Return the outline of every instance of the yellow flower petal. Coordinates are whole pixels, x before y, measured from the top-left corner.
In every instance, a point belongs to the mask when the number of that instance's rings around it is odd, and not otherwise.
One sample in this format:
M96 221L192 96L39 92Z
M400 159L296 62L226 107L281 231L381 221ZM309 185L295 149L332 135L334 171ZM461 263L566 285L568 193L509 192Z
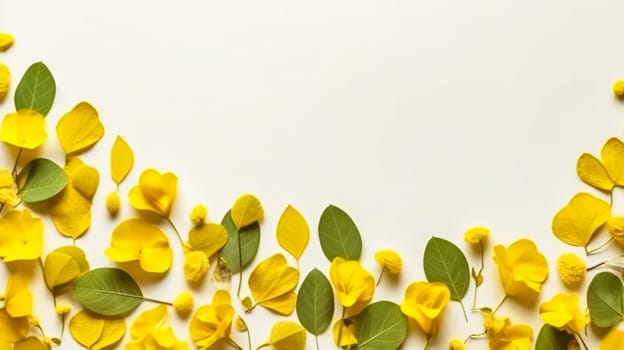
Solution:
M13 343L25 338L28 333L29 333L30 327L27 317L14 318L9 314L5 308L0 308L0 329L2 330L0 333L0 344L5 343Z
M47 138L47 134L45 128L45 120L43 115L33 110L24 109L15 113L11 113L6 115L3 120L0 129L0 140L8 144L18 147L28 149L35 149L45 142Z
M17 193L17 186L13 177L9 171L0 168L0 203L4 203L13 206L17 205L19 203L19 199Z
M277 240L281 247L284 249L298 261L308 244L310 234L308 225L303 216L295 208L290 205L289 204L282 214L278 222L277 229Z
M559 293L548 301L541 304L539 309L540 313L540 316L544 322L560 330L564 330L573 334L579 334L590 321L588 316L585 312L581 311L579 296L575 294L569 294Z
M358 341L356 336L356 332L355 323L347 319L339 319L332 328L332 332L334 341L340 348L344 348L353 345L357 345ZM340 337L340 340L337 338Z
M508 296L516 296L531 290L535 292L539 292L541 288L541 284L545 281L548 275L548 267L546 259L542 254L538 252L535 243L527 239L519 239L506 248L502 245L497 245L493 248L495 254L493 258L499 270L499 274L503 288Z
M404 302L400 306L402 312L417 323L425 335L430 336L437 334L439 330L441 317L442 313L450 301L450 291L445 284L438 282L431 283L421 281L410 284L406 290Z
M577 175L586 183L600 190L611 191L615 185L601 162L596 158L590 154L584 153L579 157L577 164Z
M301 350L305 349L306 341L306 331L302 326L296 323L288 321L282 321L274 324L271 331L269 342L275 350Z
M557 238L566 243L575 246L586 247L589 242L599 227L606 223L611 214L611 210L608 203L587 193L578 193L572 198L570 202L555 215L552 224L552 231Z
M9 212L0 218L0 230L3 234L0 235L0 257L3 257L5 262L20 260L32 260L40 257L43 247L43 223L41 219L32 217L29 211L26 209L22 211L16 210Z
M218 290L213 297L212 304L200 307L194 314L189 327L191 338L199 348L209 348L218 341L229 337L234 314L234 310L230 303L230 297L228 292L223 290Z
M7 95L10 88L11 82L11 74L9 69L5 64L1 63L0 64L0 101L2 101L6 96Z
M81 151L90 147L100 140L104 134L104 127L100 121L98 113L93 106L86 102L79 102L72 110L61 117L57 124L56 130L59 141L66 155L69 155Z
M167 173L161 174L157 171L153 169L147 169L141 174L138 185L132 188L129 194L130 203L136 210L144 210L153 212L164 218L168 218L170 214L171 209L177 190L177 177L172 173Z
M390 250L380 250L375 253L375 260L385 268L392 274L399 274L402 268L402 260L399 254L394 251Z
M532 339L533 331L528 325L512 325L510 321L506 320L505 326L497 333L490 336L489 345L490 349L505 350L532 350Z
M118 135L113 145L111 152L111 172L113 181L118 185L124 180L132 168L134 164L134 155L132 150L125 140Z
M351 315L357 314L373 297L375 288L375 282L373 277L368 271L364 270L358 261L347 261L338 257L333 260L330 267L330 278L336 292L339 301L347 310L346 314Z
M0 51L3 52L9 49L14 43L14 37L10 34L1 32L0 35Z
M150 334L157 326L165 321L167 316L167 309L165 305L161 304L154 308L147 310L143 312L136 318L131 327L130 331L132 338L137 339L142 338Z
M286 259L282 254L276 254L259 263L252 272L249 278L249 287L256 304L260 305L282 314L291 314L296 304L296 297L293 292L297 285L299 276L298 270L292 267L288 266Z
M239 229L250 225L256 222L262 221L264 217L264 212L260 201L254 196L250 194L246 194L239 197L235 202L231 210L231 217L233 222Z
M11 317L15 318L28 316L32 315L33 305L33 297L28 287L28 282L29 278L21 273L17 273L11 274L8 280L5 295L5 308Z
M612 181L619 186L624 186L624 142L623 142L617 138L609 138L601 150L601 155L602 161Z
M73 316L70 320L69 325L69 329L72 336L78 343L90 349L99 350L107 348L121 340L125 334L126 327L124 318L118 317L114 318L108 317L104 317L82 310Z
M79 277L81 273L78 263L74 257L61 251L54 251L47 255L44 265L44 278L48 288L52 289L72 281Z
M609 350L620 349L624 348L624 331L623 331L617 327L613 327L601 341L599 349L602 350Z

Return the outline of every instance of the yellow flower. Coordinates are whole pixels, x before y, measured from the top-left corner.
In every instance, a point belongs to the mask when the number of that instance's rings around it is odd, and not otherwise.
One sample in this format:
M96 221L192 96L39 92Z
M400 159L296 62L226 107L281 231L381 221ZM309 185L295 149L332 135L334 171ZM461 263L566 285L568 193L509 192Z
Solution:
M576 255L572 253L566 253L561 255L557 261L557 269L559 273L560 279L567 285L574 285L582 281L585 275L586 271L586 267L585 263L581 258Z
M467 346L466 345L462 340L455 338L450 340L450 349L453 350L467 350Z
M0 218L0 248L0 257L3 257L5 262L20 260L32 260L40 257L43 247L43 231L44 229L42 220L38 218L33 218L29 211L26 209L22 211L14 210Z
M112 260L116 262L125 262L138 261L141 268L146 272L161 273L166 272L171 267L173 259L173 254L166 236L159 228L142 219L135 218L126 220L117 226L112 233L111 242L111 246L105 251L105 255Z
M19 341L25 338L29 332L30 326L29 322L27 317L14 318L9 314L5 308L0 308L0 329L2 330L0 333L0 348L6 343L10 344ZM12 349L9 344L8 349Z
M402 260L400 256L395 251L389 250L380 250L375 253L375 259L378 263L382 265L382 267L386 269L393 274L399 274L402 268Z
M541 304L539 309L542 320L546 323L560 330L564 330L572 334L579 334L589 322L589 318L587 314L580 309L579 302L579 296L575 294L565 294L561 293L556 295L550 300Z
M346 308L345 314L349 316L356 315L370 302L374 295L375 283L373 276L368 271L364 270L359 261L346 261L338 256L332 262L330 268L330 277L339 301L342 306Z
M8 313L13 318L24 317L32 315L33 297L28 287L28 276L18 271L18 272L11 274L7 282L4 299L4 307Z
M6 96L7 95L10 88L11 80L11 74L9 69L5 64L1 63L0 64L0 101L2 101Z
M609 232L610 232L614 239L620 246L624 246L624 217L618 216L612 216L607 220L606 227Z
M334 325L332 329L333 337L335 343L341 348L343 348L355 345L358 343L356 335L355 323L347 319L339 319ZM340 341L338 341L338 337L340 337Z
M121 204L120 198L117 192L110 192L106 198L106 207L111 216L116 216L120 210Z
M465 232L464 237L465 242L469 243L470 244L478 244L483 241L487 240L490 234L490 229L486 227L482 227L476 226L478 227L473 227L469 229Z
M618 97L623 97L624 95L624 81L622 80L617 80L613 83L612 90L613 88L613 93Z
M184 350L188 349L188 345L184 342L176 339L171 326L167 324L167 310L166 306L161 304L153 309L148 310L140 314L131 326L131 335L133 340L125 346L126 350L162 349L171 350Z
M204 252L200 251L190 251L185 254L184 268L184 272L185 278L189 281L193 282L197 282L203 278L207 272L209 267L209 260L207 256Z
M504 327L508 320L508 317L499 317L495 316L491 309L485 308L480 311L483 317L483 323L485 331L488 335L492 335L497 333L501 331Z
M174 299L172 305L173 307L179 314L184 315L189 314L193 310L194 304L194 298L192 293L186 291L177 295Z
M231 304L229 292L222 290L217 290L213 297L212 304L203 306L197 310L192 319L189 327L191 338L199 348L205 349L210 347L218 341L229 337L234 314L234 310Z
M601 341L599 349L602 350L609 350L620 349L624 348L624 332L616 327L613 327Z
M506 248L502 245L495 245L494 250L495 256L492 258L498 267L501 281L506 294L509 296L514 296L519 295L528 290L539 292L542 284L546 279L549 273L546 258L537 251L537 247L533 241L526 239L521 239L516 241Z
M169 172L162 174L153 169L147 169L141 174L138 185L132 188L129 193L130 204L137 210L144 210L153 212L165 218L169 217L171 209L177 190L177 178L174 174Z
M207 216L207 210L205 206L200 204L195 206L192 210L190 215L190 219L193 224L197 226L203 224Z
M24 109L14 113L7 114L4 118L0 130L0 140L17 147L28 149L35 149L45 142L47 138L47 134L45 128L45 120L43 115L33 110Z
M437 334L439 330L442 313L450 301L450 292L448 288L445 284L438 282L428 283L430 282L419 281L409 285L405 293L404 301L400 306L402 312L411 319L415 320L423 332L429 337Z
M490 349L503 350L530 350L532 347L532 340L533 330L528 325L512 325L510 320L506 319L504 326L500 331L494 334L490 335L489 345Z
M17 205L19 203L19 199L17 195L17 187L14 179L10 172L4 169L0 169L0 203L4 203L13 206Z
M55 306L55 312L59 315L63 315L68 314L71 310L71 305L69 304L64 303L60 303Z
M14 43L14 38L11 34L7 33L0 33L0 51L4 52L5 51L9 49Z

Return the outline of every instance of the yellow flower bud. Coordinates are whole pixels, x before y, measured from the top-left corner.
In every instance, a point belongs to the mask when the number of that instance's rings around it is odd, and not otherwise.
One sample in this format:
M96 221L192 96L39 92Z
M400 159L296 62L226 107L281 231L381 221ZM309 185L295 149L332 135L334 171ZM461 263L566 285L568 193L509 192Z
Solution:
M208 258L204 252L200 251L192 251L186 254L185 253L184 270L185 278L189 281L196 282L203 278L207 272L209 267L209 262Z
M466 231L464 235L464 239L467 243L472 244L478 244L481 242L485 241L489 236L490 232L489 228L483 227L472 227Z
M64 315L70 312L71 310L71 304L61 303L55 306L55 312L59 315Z
M376 252L374 257L376 261L389 271L390 273L395 274L399 274L402 268L402 260L400 256L395 252L391 250L380 250Z
M613 89L613 93L618 97L624 97L624 80L618 80L614 82L612 89Z
M172 304L173 308L181 315L186 315L190 313L193 309L194 305L194 298L192 294L188 291L184 291L176 296Z
M197 226L203 224L203 223L207 216L207 210L205 206L200 204L195 206L192 210L190 215L190 219L193 224Z
M586 266L584 262L581 258L574 254L570 253L566 253L561 255L557 261L557 269L559 273L560 279L567 285L574 285L582 281L585 275L586 271Z
M11 34L5 33L0 33L0 51L5 51L9 49L14 43L14 38Z
M456 338L453 339L452 338L449 345L451 350L467 350L467 348L464 342L463 341Z
M117 192L112 192L107 196L106 201L106 207L110 214L113 216L117 215L120 209L121 203L120 198Z
M4 64L0 63L0 101L4 99L4 98L8 93L10 87L11 81L11 76L9 68Z

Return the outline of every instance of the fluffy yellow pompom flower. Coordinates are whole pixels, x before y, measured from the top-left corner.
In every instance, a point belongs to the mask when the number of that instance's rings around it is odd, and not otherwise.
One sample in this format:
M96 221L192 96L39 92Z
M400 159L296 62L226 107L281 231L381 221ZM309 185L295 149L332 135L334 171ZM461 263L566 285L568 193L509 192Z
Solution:
M162 174L154 169L147 169L141 174L138 185L132 188L129 193L129 199L132 206L138 210L144 210L153 212L164 218L168 218L170 214L171 209L177 190L177 178L174 174L169 172Z
M117 215L120 209L121 205L120 197L119 196L117 192L110 192L106 198L106 207L109 213L113 216Z
M338 256L332 262L330 268L330 277L339 301L346 309L346 316L354 315L360 312L370 301L373 297L375 288L375 282L373 277L368 271L364 270L359 261L346 261Z
M172 306L179 314L184 315L189 314L193 310L194 304L194 299L193 294L187 291L184 291L176 296L173 301Z
M466 345L462 340L455 338L453 340L452 338L449 345L451 350L467 350L467 346Z
M190 217L191 222L196 226L203 224L207 216L207 210L205 206L200 204L194 207L191 212Z
M567 285L574 285L580 283L583 279L585 275L586 271L586 267L585 263L581 258L576 255L572 253L563 253L557 261L557 269L561 280Z
M350 321L347 319L344 320L340 319L334 324L332 330L334 342L341 348L345 349L344 348L355 345L358 343L356 335L355 323ZM337 338L340 337L340 340Z
M9 69L5 64L1 63L0 64L0 101L2 101L6 96L7 95L10 88L11 80L11 74Z
M490 229L485 227L472 227L466 231L464 235L464 239L467 243L472 244L478 244L483 241L487 240L490 234Z
M590 321L588 315L580 309L579 302L579 296L575 294L565 294L561 293L556 295L550 300L541 304L539 309L542 320L546 323L560 330L564 330L571 334L579 334Z
M375 259L378 263L382 265L382 267L386 269L393 274L399 274L402 268L402 260L399 254L394 251L390 250L380 250L375 253Z
M613 83L612 90L613 88L613 93L618 97L624 97L624 80L617 80Z
M9 49L14 43L14 38L11 34L7 33L0 33L0 51L4 52L5 51Z
M405 293L404 301L400 306L402 312L411 319L415 320L423 332L428 338L438 333L440 326L442 313L450 301L450 291L445 284L438 282L428 283L430 282L419 281L409 285Z
M199 308L194 314L189 327L191 338L199 348L205 349L209 348L218 341L229 337L234 314L234 310L231 304L230 296L228 292L223 290L217 290L213 297L211 305L206 305Z
M59 315L63 315L68 314L71 310L71 305L69 304L64 303L60 303L55 306L55 312Z
M16 210L9 212L0 218L0 232L3 232L0 236L0 257L3 257L5 262L20 260L30 260L37 259L41 256L41 252L43 248L44 227L41 219L33 217L27 209L22 211Z
M495 255L493 259L498 266L500 278L505 292L508 296L514 296L522 294L528 291L539 292L542 284L547 278L549 272L546 258L538 251L534 242L527 239L520 239L513 243L507 248L502 245L498 245L494 247L494 251Z
M10 172L4 169L0 169L0 203L4 203L9 205L14 206L19 203L19 199L17 195L17 187L14 179Z
M209 261L207 256L204 252L200 251L191 251L185 254L184 269L185 278L189 281L193 282L197 282L203 278L207 272L209 267Z
M27 109L23 109L15 113L10 113L5 116L0 127L0 140L8 144L18 147L32 150L38 147L46 141L47 136L44 116L36 111Z

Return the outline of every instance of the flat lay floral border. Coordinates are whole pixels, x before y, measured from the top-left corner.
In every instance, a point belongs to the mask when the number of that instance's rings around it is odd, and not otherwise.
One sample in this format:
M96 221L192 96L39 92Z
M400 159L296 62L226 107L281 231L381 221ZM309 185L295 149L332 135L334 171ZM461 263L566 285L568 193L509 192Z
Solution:
M209 349L221 346L237 349L305 349L308 336L317 338L328 332L339 349L399 349L409 332L423 332L427 341L421 345L426 350L444 325L444 312L451 301L459 304L466 322L476 316L483 320L482 333L458 334L447 342L450 349L468 349L474 339L485 338L490 349L589 349L584 340L590 330L600 339L600 350L624 348L624 331L617 327L624 318L624 287L620 274L624 269L624 256L607 256L601 263L587 268L584 257L571 252L561 255L553 268L532 239L520 238L490 247L488 227L469 227L460 246L441 237L430 237L424 250L422 264L426 280L412 282L406 289L403 301L375 300L375 290L384 287L384 276L402 274L403 260L393 249L378 249L374 256L382 272L375 277L359 262L364 241L355 223L344 209L329 204L320 216L317 235L323 254L331 264L329 270L300 271L299 260L310 242L311 232L305 217L289 204L280 216L275 235L283 251L256 261L264 212L260 199L249 193L237 198L220 223L207 221L207 209L199 203L189 215L188 231L179 229L170 217L179 182L175 174L150 168L141 170L140 178L127 195L119 193L119 186L133 169L135 152L121 136L117 136L110 150L110 178L118 188L107 196L105 205L112 220L119 220L103 253L117 267L93 267L80 245L91 225L92 203L103 172L86 164L78 157L96 145L106 132L96 109L89 102L80 102L56 121L56 136L65 154L65 165L29 153L49 141L46 126L56 93L56 82L50 69L42 62L34 63L24 72L13 90L14 111L5 115L0 126L0 140L15 152L14 164L0 165L0 256L9 272L0 301L0 349L49 349L53 347L100 349L116 348L128 331L131 339L124 349ZM624 246L624 217L612 213L613 190L624 185L624 142L614 137L606 141L598 157L584 152L578 159L577 174L596 193L578 192L552 219L552 233L563 243L575 247L580 255L607 254L606 246L613 244ZM157 277L171 270L174 254L171 245L179 244L184 256L183 274L190 285L202 284L208 275L216 287L210 305L195 305L193 292L183 291L172 300L157 300L143 294L140 281L126 271L134 268ZM544 323L539 331L497 313L507 299L536 299L552 268L569 290L545 298L535 311ZM46 300L34 302L30 288L35 283L45 284L61 325L61 335L49 334L37 316L37 307ZM245 318L258 306L276 315L269 339L254 345ZM45 237L56 233L44 232L42 216L49 216L60 235L67 237L69 244L44 250ZM477 293L484 284L502 287L505 295L496 305L481 305ZM8 103L13 87L11 70L0 62L0 103ZM176 334L167 319L173 315L188 320L188 334ZM116 215L126 202L138 211L136 217L121 220ZM483 272L493 260L501 281L485 281ZM0 53L13 45L12 35L0 32ZM56 299L66 293L83 307L79 311ZM471 264L463 252L469 249L479 252L479 260ZM231 335L233 331L246 333L247 344L238 344ZM613 87L614 95L624 97L624 82L618 80ZM77 344L61 344L62 333L67 329ZM156 306L136 315L132 312L144 301ZM586 290L577 288L585 278L592 278ZM246 282L251 295L242 295L241 286ZM279 318L295 313L299 322ZM235 303L241 304L246 312L237 315ZM243 270L250 270L248 281L243 281ZM154 220L162 222L165 230L154 224ZM472 288L472 298L465 297ZM334 318L335 308L341 316Z

